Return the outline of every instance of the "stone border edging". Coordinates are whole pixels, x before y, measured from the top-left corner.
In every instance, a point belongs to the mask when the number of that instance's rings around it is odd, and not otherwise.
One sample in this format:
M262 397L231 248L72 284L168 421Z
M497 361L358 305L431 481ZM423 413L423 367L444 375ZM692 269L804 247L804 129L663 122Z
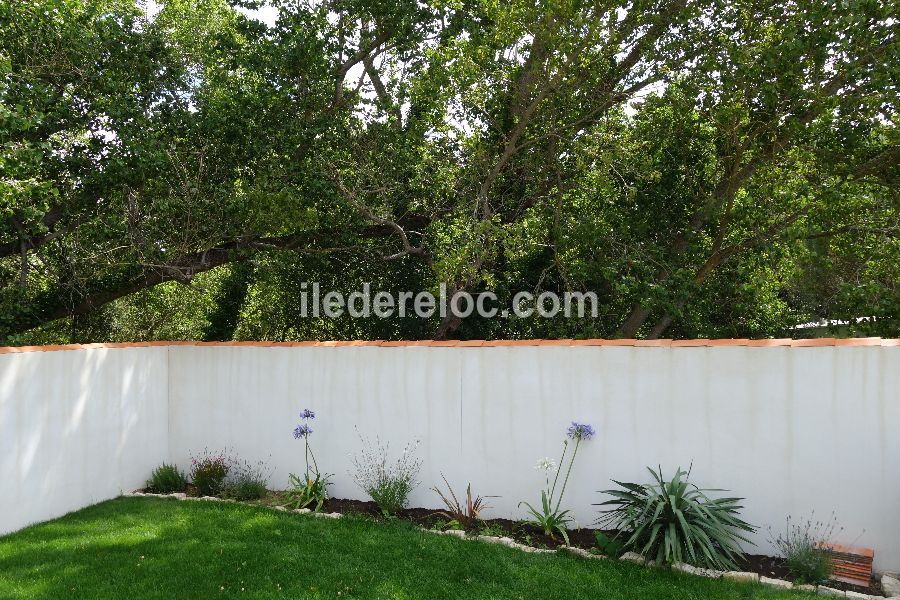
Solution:
M875 596L852 591L839 590L825 586L817 586L806 584L795 584L789 581L766 577L753 572L725 571L697 567L683 563L675 563L670 567L676 571L697 576L716 579L726 579L734 581L756 583L787 590L796 590L812 592L823 596L852 598L859 600L884 600L884 596ZM502 545L528 553L553 553L564 552L583 558L597 560L607 560L609 556L594 554L581 548L566 546L555 549L538 548L519 543L511 538L479 535L468 535L463 530L438 530L419 527L420 531L440 535L448 535L461 539ZM306 508L298 509L290 509L281 505L270 506L254 504L211 496L191 497L182 492L167 494L141 492L122 493L122 497L140 497L173 498L186 501L210 501L239 504L278 511L309 515L315 517L337 519L344 517L342 513L319 513ZM648 561L638 553L628 552L617 559L648 567L655 567L655 561Z

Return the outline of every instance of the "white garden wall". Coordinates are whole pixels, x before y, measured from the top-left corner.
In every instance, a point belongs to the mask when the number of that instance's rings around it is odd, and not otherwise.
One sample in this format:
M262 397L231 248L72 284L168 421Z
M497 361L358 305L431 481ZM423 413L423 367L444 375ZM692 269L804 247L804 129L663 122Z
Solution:
M437 496L427 488L439 482L442 471L460 492L470 480L476 493L496 495L489 516L523 517L519 501L537 502L543 480L533 465L542 456L558 457L565 430L572 419L593 424L598 435L583 445L564 501L581 524L590 525L609 480L647 481L646 465L661 465L666 475L693 462L693 479L700 485L727 488L746 499L745 518L756 525L780 527L786 515L828 517L833 511L844 529L837 540L876 548L876 569L900 569L900 351L894 346L752 347L738 344L706 347L574 346L507 346L463 347L408 346L268 347L233 345L26 353L0 356L0 439L13 439L14 453L0 456L0 480L20 486L0 498L0 531L7 531L140 485L154 464L168 458L187 468L191 452L228 447L246 460L266 460L273 469L272 486L285 487L288 473L303 470L303 443L290 436L301 408L316 410L311 440L322 468L334 474L334 496L364 498L349 476L350 456L361 447L354 429L389 442L398 453L408 440L420 439L424 467L412 504L437 508ZM43 498L61 491L46 468L68 470L69 496L64 503ZM54 436L62 423L78 423L65 438ZM764 530L755 537L760 552L769 550ZM116 458L106 462L92 458L105 452Z
M0 535L33 523L53 518L94 503L109 499L142 485L153 467L167 458L168 420L168 348L139 347L123 349L97 348L66 352L29 352L0 355Z

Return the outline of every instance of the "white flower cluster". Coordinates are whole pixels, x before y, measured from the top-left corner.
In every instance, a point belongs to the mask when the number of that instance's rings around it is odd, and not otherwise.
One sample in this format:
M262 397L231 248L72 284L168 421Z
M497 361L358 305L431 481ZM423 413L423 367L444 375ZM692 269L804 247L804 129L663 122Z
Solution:
M557 465L551 458L547 457L543 457L538 460L534 468L537 470L549 472L555 472L557 469Z

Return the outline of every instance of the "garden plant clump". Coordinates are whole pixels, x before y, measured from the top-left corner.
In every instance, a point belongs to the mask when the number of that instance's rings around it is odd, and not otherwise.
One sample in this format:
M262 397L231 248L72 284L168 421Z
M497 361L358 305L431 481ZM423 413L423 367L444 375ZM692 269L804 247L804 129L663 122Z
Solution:
M769 540L783 558L794 579L802 583L817 584L827 581L832 573L832 562L826 547L837 526L834 514L826 521L813 520L815 516L797 521L790 516L786 518L785 531L776 534L768 527Z
M228 467L228 471L221 487L221 495L225 498L244 501L262 498L267 494L267 484L271 471L263 461L252 463L242 459L232 458Z
M552 460L546 457L538 460L535 469L543 471L545 475L545 487L541 492L541 504L539 509L524 501L520 503L525 505L534 522L541 526L545 534L552 537L558 532L568 544L569 540L567 528L572 519L569 515L570 510L561 510L561 504L580 444L584 440L590 440L596 433L591 425L573 422L567 431L563 444L563 450L559 463L560 469L565 461L569 448L570 440L574 441L574 445L562 484L557 495L557 486L559 482L560 471ZM554 473L552 485L550 481L550 473Z
M320 473L309 439L313 431L308 422L316 418L315 412L307 408L302 411L299 416L300 422L293 430L293 438L304 440L305 458L305 471L302 477L290 472L289 477L291 488L288 493L289 503L296 509L310 508L319 512L328 497L327 489L332 475Z
M222 491L222 487L231 467L231 459L226 450L213 452L205 450L200 455L191 457L191 469L190 474L192 482L200 496L218 496Z
M467 486L464 504L459 501L450 484L442 473L442 478L447 488L447 494L437 487L431 488L439 496L448 510L437 513L449 519L445 527L454 528L460 528L466 531L474 531L481 520L481 513L488 508L485 501L485 497L478 495L473 497L471 482Z
M180 471L176 465L164 463L153 470L150 478L146 484L148 490L156 493L167 494L177 492L182 492L186 489L187 481L185 475Z
M660 564L687 563L692 565L727 570L738 570L738 563L743 556L739 542L751 543L742 533L755 531L754 527L739 518L741 498L710 498L706 492L719 492L724 490L703 490L689 482L690 472L678 469L671 480L665 481L661 468L657 471L647 468L654 480L651 484L626 483L615 481L622 489L605 490L614 499L598 504L610 508L603 511L598 523L617 528L621 533L624 549L633 551Z
M414 456L419 444L418 440L407 444L396 461L389 462L389 444L384 444L376 437L374 444L359 434L363 448L353 459L354 471L350 473L355 483L375 501L385 516L395 515L407 506L409 495L419 484L417 478L423 462Z

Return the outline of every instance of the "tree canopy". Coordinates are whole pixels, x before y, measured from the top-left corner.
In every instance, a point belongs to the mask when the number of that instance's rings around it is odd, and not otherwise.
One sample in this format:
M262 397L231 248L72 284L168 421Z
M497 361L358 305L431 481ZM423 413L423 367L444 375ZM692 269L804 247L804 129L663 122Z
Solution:
M278 19L271 25L251 17L260 2L215 0L171 0L147 5L133 0L24 0L0 3L0 342L23 343L181 338L218 339L593 337L757 337L804 334L795 325L820 318L847 322L843 333L895 336L900 332L900 240L897 5L874 0L634 0L623 2L568 0L286 0L274 3ZM319 319L300 316L300 281L351 292L365 281L382 290L493 291L506 303L517 290L595 291L600 301L598 317Z

